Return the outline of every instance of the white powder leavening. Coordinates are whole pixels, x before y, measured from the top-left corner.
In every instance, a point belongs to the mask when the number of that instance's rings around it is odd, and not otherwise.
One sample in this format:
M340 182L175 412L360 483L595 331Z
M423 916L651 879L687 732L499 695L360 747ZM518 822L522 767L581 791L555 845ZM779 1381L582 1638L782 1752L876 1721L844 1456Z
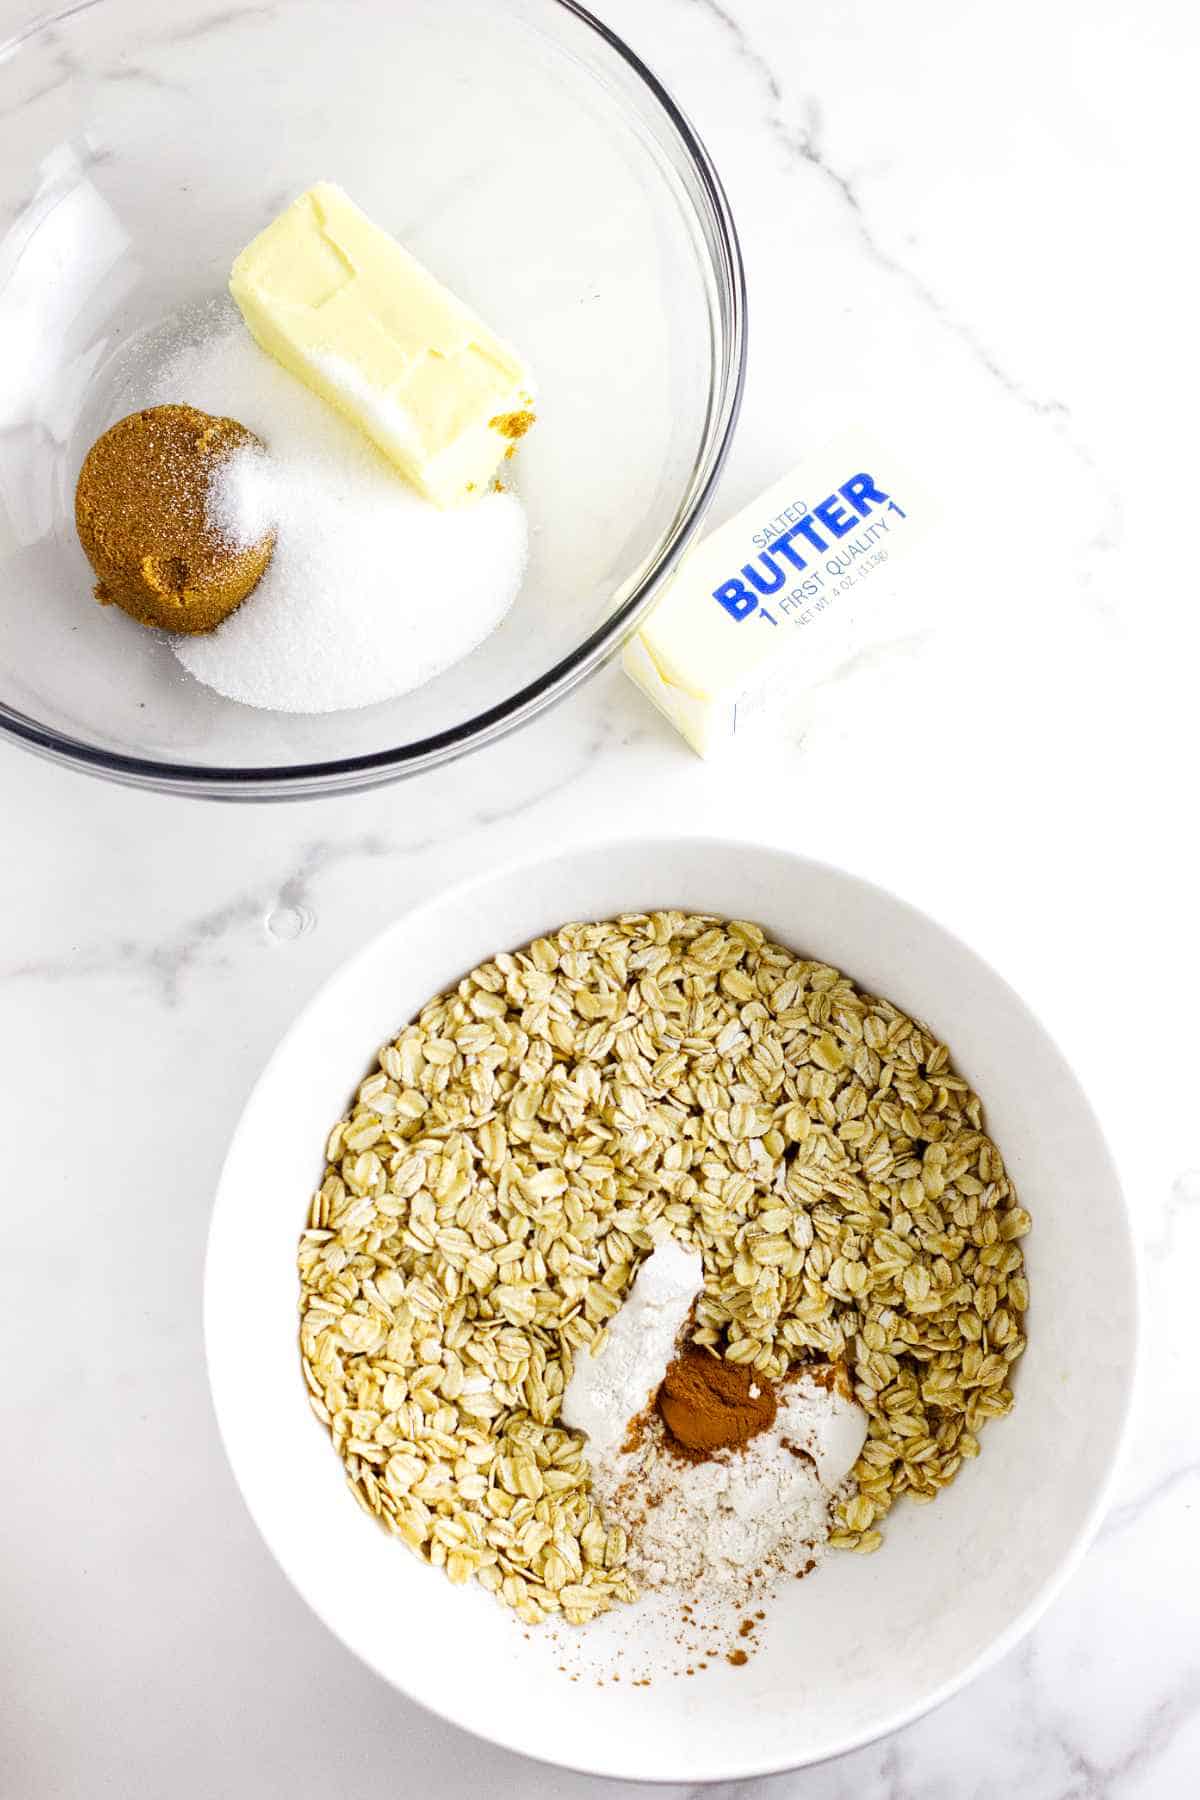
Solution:
M460 508L442 511L415 493L363 434L260 349L241 323L221 309L159 368L137 406L176 401L239 420L263 439L268 451L232 457L209 492L209 515L232 543L256 542L272 525L278 534L273 559L256 590L214 633L173 639L175 655L192 676L232 700L271 710L313 714L368 705L412 691L470 653L500 624L519 591L527 554L526 516L515 494L492 492Z
M669 1238L656 1245L640 1268L624 1304L610 1324L599 1355L579 1354L563 1398L562 1419L588 1435L588 1455L595 1463L619 1452L631 1420L644 1411L662 1380L680 1332L704 1283L701 1253L688 1251Z
M633 1451L599 1456L592 1463L593 1477L607 1524L623 1525L629 1536L629 1569L635 1580L648 1589L707 1590L737 1587L739 1600L759 1592L780 1576L801 1574L821 1558L829 1529L830 1504L856 1460L866 1436L866 1414L837 1391L826 1369L821 1380L801 1372L779 1388L776 1422L741 1448L723 1450L703 1462L683 1462L667 1448L665 1429L656 1413L641 1427L641 1440Z

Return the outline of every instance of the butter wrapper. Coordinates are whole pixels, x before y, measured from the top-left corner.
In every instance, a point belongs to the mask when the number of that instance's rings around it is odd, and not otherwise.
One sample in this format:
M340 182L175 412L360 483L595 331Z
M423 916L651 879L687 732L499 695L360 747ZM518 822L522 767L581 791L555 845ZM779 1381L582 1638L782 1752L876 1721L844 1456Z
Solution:
M912 550L936 515L935 504L891 454L863 431L847 431L793 468L756 501L698 543L623 652L623 668L700 755L709 756L772 715L794 722L803 710L803 691L825 679L869 641L889 635L885 608L901 582L915 579Z

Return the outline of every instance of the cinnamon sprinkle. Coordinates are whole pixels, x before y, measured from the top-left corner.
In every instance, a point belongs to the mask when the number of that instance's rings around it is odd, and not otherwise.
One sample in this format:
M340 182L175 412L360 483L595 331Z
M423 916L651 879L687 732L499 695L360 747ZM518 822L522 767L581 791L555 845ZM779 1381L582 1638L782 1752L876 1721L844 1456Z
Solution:
M670 1364L657 1394L657 1409L666 1427L668 1448L684 1461L706 1461L718 1450L741 1447L774 1423L778 1406L773 1385L744 1365L730 1363L697 1346L687 1344Z

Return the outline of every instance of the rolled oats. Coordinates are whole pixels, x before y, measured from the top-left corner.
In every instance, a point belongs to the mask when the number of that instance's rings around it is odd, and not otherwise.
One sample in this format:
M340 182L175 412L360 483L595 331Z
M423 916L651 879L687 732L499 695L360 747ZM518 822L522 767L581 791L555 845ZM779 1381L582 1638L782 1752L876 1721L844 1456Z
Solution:
M979 1427L1012 1407L1011 1368L1023 1350L1028 1288L1019 1241L1031 1224L982 1125L982 1108L933 1032L823 963L795 956L750 923L667 912L575 925L481 965L398 1034L327 1141L328 1166L299 1246L302 1365L314 1413L329 1430L359 1505L457 1583L474 1578L532 1623L556 1613L577 1624L632 1596L623 1532L607 1528L593 1499L583 1440L556 1421L575 1355L595 1350L655 1238L668 1233L703 1252L706 1286L695 1313L694 1337L775 1380L805 1359L841 1360L870 1421L867 1441L834 1517L830 1544L864 1553L880 1544L878 1524L902 1494L929 1501L979 1449Z

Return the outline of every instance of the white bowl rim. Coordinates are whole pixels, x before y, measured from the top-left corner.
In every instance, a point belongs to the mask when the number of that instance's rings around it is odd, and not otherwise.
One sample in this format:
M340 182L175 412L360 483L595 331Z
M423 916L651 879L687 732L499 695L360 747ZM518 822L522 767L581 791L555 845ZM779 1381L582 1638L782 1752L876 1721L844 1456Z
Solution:
M259 1092L272 1069L336 987L350 983L360 967L370 961L384 939L410 925L417 916L507 880L583 854L637 850L644 854L666 845L728 856L767 854L787 858L857 886L926 921L981 963L1044 1035L1076 1082L1081 1102L1113 1178L1123 1230L1118 1244L1128 1279L1130 1355L1114 1417L1113 1446L1106 1475L1097 1487L1070 1548L1010 1624L980 1653L917 1702L898 1707L827 1754L797 1762L742 1760L702 1777L643 1777L539 1755L518 1732L486 1735L457 1714L452 1705L415 1697L370 1663L371 1672L423 1710L470 1735L545 1766L600 1778L626 1780L650 1787L686 1784L695 1788L755 1779L823 1765L884 1739L933 1712L989 1670L1034 1629L1080 1565L1110 1507L1112 1491L1127 1450L1137 1388L1143 1333L1142 1275L1140 1253L1120 1171L1090 1099L1053 1034L1006 979L961 934L893 890L850 869L769 841L697 832L636 831L570 838L550 850L522 854L434 889L406 908L337 966L305 1003L264 1063L242 1109L219 1175L209 1228L203 1282L203 1325L206 1366L218 1433L238 1490L271 1556L290 1584L336 1639L359 1661L363 1661L322 1609L316 1606L278 1553L243 1482L225 1427L210 1347L218 1329L214 1269L223 1220L235 1204L226 1184Z

